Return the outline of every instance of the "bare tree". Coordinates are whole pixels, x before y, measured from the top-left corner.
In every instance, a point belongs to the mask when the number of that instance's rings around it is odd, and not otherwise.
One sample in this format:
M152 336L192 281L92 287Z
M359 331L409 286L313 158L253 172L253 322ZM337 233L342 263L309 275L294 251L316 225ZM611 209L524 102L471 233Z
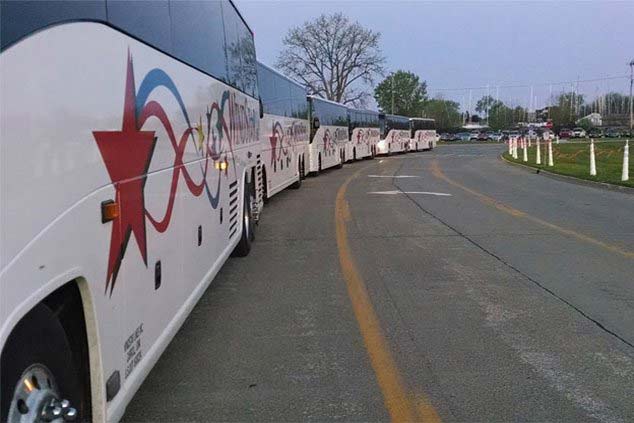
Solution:
M375 77L382 74L385 60L378 45L380 33L364 28L357 22L351 22L342 12L331 15L323 14L313 21L305 22L302 26L291 28L283 41L285 48L279 55L276 66L287 75L304 83L311 94L319 95L328 99L346 104L363 105L370 94L363 85L373 84Z

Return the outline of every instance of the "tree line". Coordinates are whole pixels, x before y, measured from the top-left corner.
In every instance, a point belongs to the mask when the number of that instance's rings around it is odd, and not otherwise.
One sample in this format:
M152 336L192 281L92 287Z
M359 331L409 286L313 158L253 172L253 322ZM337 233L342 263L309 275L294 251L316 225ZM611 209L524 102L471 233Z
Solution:
M430 99L427 94L427 83L414 73L404 70L398 70L387 74L385 67L386 60L380 48L381 34L352 21L341 12L330 15L324 14L299 26L291 28L283 40L284 47L278 57L275 66L288 76L302 82L311 94L319 95L327 99L361 108L366 107L369 99L373 97L382 111L411 117L428 117L436 120L437 129L443 131L459 128L467 121L478 122L484 119L490 128L497 130L515 127L518 122L525 122L529 120L528 110L520 106L511 106L491 96L483 96L476 104L474 113L461 114L459 103L439 96ZM627 98L617 93L612 93L587 104L583 95L573 92L565 92L551 99L551 105L537 119L551 119L555 128L575 126L578 119L595 111L607 112L621 110L627 103ZM374 83L379 80L378 84L373 88ZM580 122L586 126L589 122Z

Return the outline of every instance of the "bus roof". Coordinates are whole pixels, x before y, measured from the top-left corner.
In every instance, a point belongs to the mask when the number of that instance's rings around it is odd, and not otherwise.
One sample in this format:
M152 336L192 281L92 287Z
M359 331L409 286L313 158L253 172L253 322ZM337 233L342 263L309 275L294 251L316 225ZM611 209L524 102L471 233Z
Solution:
M306 91L306 87L302 84L283 74L271 67L259 61L257 61L257 65L262 67L282 78L295 85L296 85Z
M410 118L406 117L406 116L390 114L385 114L386 119L390 119L400 121L408 121L409 123Z
M333 104L334 105L341 106L347 108L349 108L348 107L341 103L336 102L331 100L325 99L316 95L308 95L307 97L311 99L313 99L324 102Z
M378 115L381 113L379 112L374 110L364 109L359 109L351 107L348 107L348 110L352 112L370 113L371 114Z

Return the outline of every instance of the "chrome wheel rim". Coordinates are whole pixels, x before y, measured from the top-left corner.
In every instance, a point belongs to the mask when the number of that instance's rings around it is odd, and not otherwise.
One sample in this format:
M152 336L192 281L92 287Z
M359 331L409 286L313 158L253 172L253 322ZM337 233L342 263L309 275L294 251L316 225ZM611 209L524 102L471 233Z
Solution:
M47 367L41 364L33 364L23 372L17 384L10 404L8 416L8 422L12 423L40 421L44 416L42 414L52 401L56 401L59 397L59 391L54 376Z

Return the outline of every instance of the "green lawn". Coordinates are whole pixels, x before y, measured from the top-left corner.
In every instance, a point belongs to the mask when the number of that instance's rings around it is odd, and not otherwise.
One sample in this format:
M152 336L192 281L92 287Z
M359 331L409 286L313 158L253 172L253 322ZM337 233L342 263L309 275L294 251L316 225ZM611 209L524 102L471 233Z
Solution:
M624 142L595 142L595 151L597 176L589 176L590 167L589 163L590 153L589 142L553 144L553 151L554 167L547 167L547 144L541 144L542 165L536 165L536 149L535 145L528 149L528 163L523 163L523 151L518 146L518 160L514 160L508 153L508 150L504 152L504 158L510 161L560 174L598 182L606 182L630 187L634 187L634 158L632 154L634 147L634 142L630 142L630 180L626 182L621 182Z
M466 145L468 144L472 145L487 144L501 144L501 142L489 140L487 141L438 141L438 144L445 145Z

